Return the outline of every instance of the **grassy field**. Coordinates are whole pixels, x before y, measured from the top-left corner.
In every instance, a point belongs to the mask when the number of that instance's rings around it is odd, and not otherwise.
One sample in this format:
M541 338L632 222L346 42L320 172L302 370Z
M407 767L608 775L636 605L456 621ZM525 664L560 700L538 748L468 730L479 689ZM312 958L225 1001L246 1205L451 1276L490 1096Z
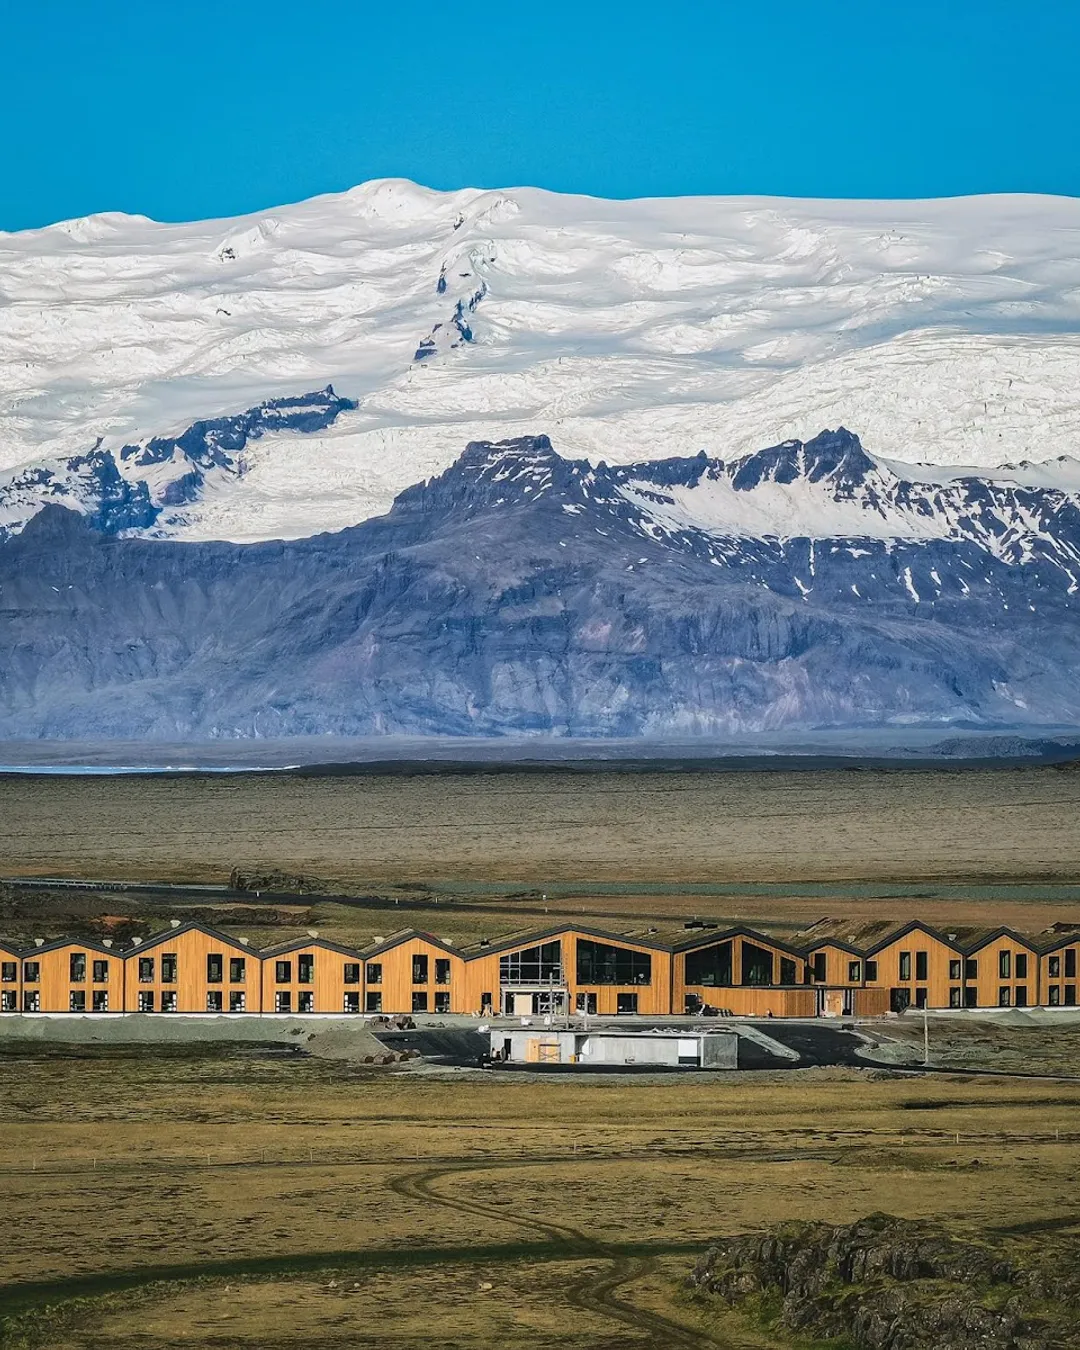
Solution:
M270 865L333 879L351 889L407 882L437 885L452 880L540 885L557 882L688 883L998 878L1075 879L1080 873L1080 834L1076 828L1080 775L1054 768L1030 768L748 773L553 773L314 778L257 775L156 778L0 776L0 873L225 881L234 866Z
M846 1219L881 1210L905 1216L934 1216L981 1231L1054 1232L1079 1223L1074 1167L1080 1138L1080 1085L963 1077L905 1078L847 1070L655 1079L534 1077L415 1069L379 1072L320 1060L258 1058L234 1048L156 1052L8 1046L0 1060L0 1193L19 1235L0 1252L6 1344L126 1350L174 1347L470 1347L767 1346L750 1326L691 1301L682 1280L709 1239L794 1218Z

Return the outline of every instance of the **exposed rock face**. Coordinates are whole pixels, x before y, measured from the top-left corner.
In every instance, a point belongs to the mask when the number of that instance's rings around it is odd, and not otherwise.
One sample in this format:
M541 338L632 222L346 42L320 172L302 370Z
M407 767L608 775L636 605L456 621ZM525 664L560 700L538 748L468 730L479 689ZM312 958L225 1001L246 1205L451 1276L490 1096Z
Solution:
M729 464L703 456L612 468L562 459L543 436L471 445L445 474L400 493L390 513L338 534L245 546L118 537L57 506L46 507L0 549L0 737L195 739L337 735L726 736L770 730L917 724L1016 727L1080 725L1080 506L1065 493L969 479L922 490L875 465L854 436L843 430L782 445Z
M791 1224L763 1234L739 1236L719 1243L702 1258L690 1279L693 1286L737 1307L755 1308L781 1332L828 1338L866 1350L1063 1350L1080 1344L1080 1317L1077 1313L1080 1278L1076 1273L1075 1252L1065 1259L1042 1248L1006 1253L979 1242L956 1239L938 1225L875 1215L849 1225Z

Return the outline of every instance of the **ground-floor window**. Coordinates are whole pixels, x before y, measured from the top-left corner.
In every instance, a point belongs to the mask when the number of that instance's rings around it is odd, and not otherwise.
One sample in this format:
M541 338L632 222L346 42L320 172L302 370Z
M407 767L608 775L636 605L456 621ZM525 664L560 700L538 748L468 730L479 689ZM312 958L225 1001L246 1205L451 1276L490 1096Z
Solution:
M434 995L434 1011L437 1013L449 1013L451 1009L450 1004L450 996L449 992L436 992Z
M107 991L94 991L92 997L92 1010L95 1012L107 1012L109 1005L109 996Z
M978 1005L978 992L976 987L965 987L964 994L964 1006L967 1008L976 1008Z
M928 993L927 988L921 987L916 989L915 994L915 1005L918 1009L927 1007Z
M1000 986L998 994L998 1006L1009 1006L1011 1002L1011 991L1009 986Z
M1020 1007L1027 1007L1028 999L1027 987L1023 985L1017 985L1015 991L1015 1006Z
M1064 1004L1067 1006L1075 1006L1077 1001L1076 996L1076 986L1068 984L1064 986Z
M161 995L161 1012L177 1012L177 995L176 991L163 991Z
M638 998L637 994L627 993L621 993L617 995L617 1005L616 1010L618 1014L635 1014L638 1010Z
M576 1011L588 1015L597 1013L597 996L595 992L579 992L576 996L575 1003Z
M950 1008L958 1008L962 1007L962 989L958 987L950 987L949 994L949 1004Z
M17 1000L15 991L5 991L0 994L0 1012L13 1012L17 1011Z
M70 992L69 1009L72 1012L86 1012L86 991L74 990Z
M428 1012L428 997L426 991L414 991L412 995L412 1012Z
M381 992L373 992L369 991L366 995L366 1011L369 1013L381 1013L382 1009L382 996Z
M313 1013L315 1010L315 1001L313 991L301 991L298 996L298 1013Z
M358 1013L360 1009L360 997L358 992L344 992L343 1009L344 1013Z
M210 990L207 994L207 1012L218 1013L223 1012L223 994L221 990Z
M291 991L277 991L275 994L275 1012L280 1013L288 1013L292 1011L292 1006Z
M493 996L491 992L483 992L481 995L481 1015L491 1015L493 1007Z
M148 1013L154 1011L154 993L151 991L139 991L137 1006L139 1012Z
M24 993L24 1012L36 1012L40 1011L40 994L38 990L26 990Z
M244 1012L246 1007L246 996L244 992L240 991L234 991L229 993L229 1011L233 1013Z
M1049 996L1048 1001L1050 1006L1059 1006L1061 1001L1061 987L1058 985L1049 986L1048 992Z

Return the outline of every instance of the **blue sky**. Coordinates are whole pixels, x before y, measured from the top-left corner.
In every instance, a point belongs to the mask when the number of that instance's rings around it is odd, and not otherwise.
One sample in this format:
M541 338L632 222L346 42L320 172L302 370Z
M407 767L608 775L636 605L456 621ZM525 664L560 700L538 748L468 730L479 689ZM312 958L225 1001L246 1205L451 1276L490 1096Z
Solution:
M172 220L235 214L348 187L373 176L404 176L438 187L532 185L609 196L733 193L883 197L1015 191L1080 194L1080 0L754 0L659 4L590 0L468 5L262 0L27 0L9 7L2 26L0 228L19 229L100 210L124 210Z

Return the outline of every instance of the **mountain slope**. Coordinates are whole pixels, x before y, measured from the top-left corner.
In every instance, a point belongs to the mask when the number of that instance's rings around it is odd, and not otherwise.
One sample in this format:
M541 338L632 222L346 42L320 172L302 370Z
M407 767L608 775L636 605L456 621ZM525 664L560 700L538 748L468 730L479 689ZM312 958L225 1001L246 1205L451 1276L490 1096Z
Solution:
M623 463L701 451L727 460L828 425L857 425L873 453L890 459L982 467L1080 454L1080 202L1022 196L890 203L728 199L610 202L524 189L436 193L406 182L387 180L244 219L167 225L112 213L0 238L0 473L18 470L22 485L70 460L182 435L183 429L328 386L357 404L316 433L268 433L248 447L242 480L222 475L186 503L170 530L185 538L259 539L343 528L388 508L397 491L450 465L463 442L547 431L566 454Z
M697 457L610 468L560 458L544 438L472 445L444 474L401 493L389 514L335 535L247 546L119 538L94 530L87 520L51 506L0 548L0 735L183 738L386 733L612 735L725 733L814 726L947 723L1011 726L1080 723L1080 646L1074 577L1080 537L1076 500L1057 491L966 479L923 487L899 479L842 430L727 462ZM814 539L782 528L792 497L809 498L845 528Z

